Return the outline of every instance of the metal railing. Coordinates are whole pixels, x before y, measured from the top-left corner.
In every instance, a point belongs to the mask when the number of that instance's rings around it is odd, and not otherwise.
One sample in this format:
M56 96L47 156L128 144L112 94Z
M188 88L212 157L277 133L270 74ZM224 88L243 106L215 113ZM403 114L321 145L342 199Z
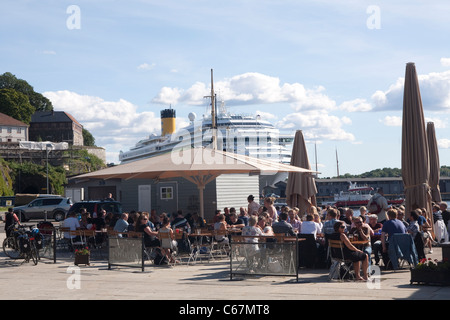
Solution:
M301 239L297 237L283 236L278 236L274 237L268 236L233 236L230 243L231 248L230 257L230 279L233 280L233 276L239 275L282 276L290 276L295 277L298 283L298 270L299 266L298 253L298 243Z

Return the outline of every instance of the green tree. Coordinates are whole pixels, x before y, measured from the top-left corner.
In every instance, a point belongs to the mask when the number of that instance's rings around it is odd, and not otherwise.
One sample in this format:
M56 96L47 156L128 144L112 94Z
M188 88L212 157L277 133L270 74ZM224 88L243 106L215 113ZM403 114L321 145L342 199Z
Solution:
M50 111L54 109L50 100L39 93L35 92L32 86L26 81L18 78L10 72L6 72L0 76L0 89L13 89L17 91L22 93L27 96L30 104L34 107L36 111Z
M442 176L449 177L450 175L450 166L441 166L440 171L440 176Z
M93 136L87 129L83 128L82 132L83 138L83 144L86 146L95 146L95 138Z
M16 192L20 192L18 185L20 182L21 188L32 186L39 194L46 185L46 165L41 165L30 162L23 162L22 164L14 161L9 161L8 164L12 171L11 176L14 182ZM67 182L66 175L64 168L60 166L56 166L49 165L49 183L50 191L54 194L64 194L64 184Z
M32 114L35 112L35 108L30 104L28 97L24 94L20 92L13 89L0 89L0 112L10 116L18 120L28 124L30 123Z
M0 196L10 196L14 195L13 186L13 182L11 176L10 177L11 170L4 159L0 158L0 177L1 175L0 184Z

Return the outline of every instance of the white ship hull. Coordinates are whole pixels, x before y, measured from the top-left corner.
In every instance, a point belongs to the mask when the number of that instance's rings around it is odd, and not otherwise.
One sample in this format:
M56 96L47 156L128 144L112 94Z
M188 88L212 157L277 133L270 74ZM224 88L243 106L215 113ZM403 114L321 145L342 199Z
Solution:
M257 158L262 158L288 164L290 163L291 151L294 134L289 134L281 135L278 129L273 126L270 122L261 120L258 117L226 114L222 114L218 117L217 126L217 148L222 150L250 156ZM124 163L154 156L167 152L169 152L175 148L180 148L192 146L206 146L212 144L212 137L211 122L210 118L205 118L201 121L192 121L191 125L180 130L170 135L162 136L153 135L147 139L139 141L136 146L125 152L120 152L119 160Z

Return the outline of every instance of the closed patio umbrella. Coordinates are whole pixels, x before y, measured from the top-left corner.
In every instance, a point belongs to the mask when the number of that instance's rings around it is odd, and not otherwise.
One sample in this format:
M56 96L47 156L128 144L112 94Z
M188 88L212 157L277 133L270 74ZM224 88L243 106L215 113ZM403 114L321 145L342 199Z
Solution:
M308 209L312 206L316 206L316 198L317 190L315 180L312 175L302 174L294 172L289 172L286 190L286 201L289 206L299 208L301 213L307 212ZM311 168L303 135L302 130L297 130L295 135L290 165L311 170Z
M222 174L241 173L247 173L252 175L269 174L274 174L278 172L299 172L308 173L312 170L292 166L270 161L213 149L201 147L196 148L182 149L175 149L170 152L153 157L140 160L80 175L73 179L80 181L94 179L111 179L115 178L126 179L151 179L158 180L177 177L182 177L195 184L199 190L200 212L201 217L204 217L203 195L203 191L206 185Z
M406 67L403 104L402 143L402 152L401 156L402 168L402 176L405 194L405 198L406 216L409 217L410 211L419 208L426 208L427 212L427 217L432 219L431 204L431 196L429 182L430 168L428 143L421 97L416 69L414 63L408 63Z
M440 176L440 163L438 150L436 137L434 123L429 121L427 124L427 135L429 148L430 166L430 173L429 184L431 189L431 193L432 201L439 203L442 201L439 184Z

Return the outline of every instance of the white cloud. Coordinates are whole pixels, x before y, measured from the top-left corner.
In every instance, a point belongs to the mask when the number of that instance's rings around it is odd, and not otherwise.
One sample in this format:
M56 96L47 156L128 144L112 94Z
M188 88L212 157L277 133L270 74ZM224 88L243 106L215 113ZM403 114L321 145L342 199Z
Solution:
M438 139L437 142L439 148L446 149L450 149L450 139Z
M305 88L302 84L298 83L291 84L287 83L281 84L279 78L265 75L260 73L249 72L220 81L215 82L215 90L228 105L259 104L284 103L290 103L296 111L318 109L331 110L336 108L336 102L324 94L325 88L320 86L310 89ZM156 103L167 103L169 100L171 104L184 103L191 105L201 105L205 103L204 97L210 94L210 85L198 81L187 90L176 88L163 87L153 100Z
M339 104L339 109L344 111L351 112L364 112L371 111L373 108L371 104L365 99L353 99L355 100L347 101L343 102L340 106Z
M380 123L382 123L387 126L396 126L394 127L402 126L402 117L394 116L387 116L383 118L385 119L379 120Z
M445 67L450 67L450 58L444 58L444 57L440 59L441 65Z
M151 64L145 63L142 64L137 67L138 70L150 70L155 69L153 68L157 65L154 63Z
M448 119L446 118L433 118L425 117L425 122L433 122L436 129L444 129L447 127Z
M271 113L258 110L257 110L255 114L260 116L262 118L260 119L270 120L277 119L277 116Z
M116 101L106 101L99 97L83 95L65 90L64 91L48 92L44 92L43 95L50 99L56 111L64 111L69 113L87 129L90 131L96 140L97 145L106 148L108 157L114 154L115 158L108 158L107 162L118 162L118 152L121 150L127 150L138 141L153 133L159 134L160 128L160 115L150 111L138 112L137 107L130 102L123 99Z
M153 98L152 102L155 103L163 104L168 105L173 105L177 104L177 103L180 98L182 94L182 92L180 89L176 88L163 87L157 95L157 96Z
M419 85L424 110L427 110L439 112L450 112L450 71L447 71L439 73L435 72L423 75L418 75ZM396 82L390 86L388 90L384 91L378 90L372 95L372 99L374 106L373 111L398 110L402 110L403 106L404 78L398 78Z
M385 116L384 118L379 120L379 122L387 126L400 127L402 126L402 117L398 116ZM447 127L447 125L448 119L437 118L433 118L425 117L425 122L433 122L436 129L443 129Z
M352 124L352 120L348 117L345 116L341 118L341 121L343 124L350 125Z
M351 122L349 118L345 117L341 118L318 111L309 111L311 112L293 113L288 115L276 124L277 128L284 129L302 128L305 139L324 140L354 141L355 139L354 135L345 131L342 127L342 125Z

